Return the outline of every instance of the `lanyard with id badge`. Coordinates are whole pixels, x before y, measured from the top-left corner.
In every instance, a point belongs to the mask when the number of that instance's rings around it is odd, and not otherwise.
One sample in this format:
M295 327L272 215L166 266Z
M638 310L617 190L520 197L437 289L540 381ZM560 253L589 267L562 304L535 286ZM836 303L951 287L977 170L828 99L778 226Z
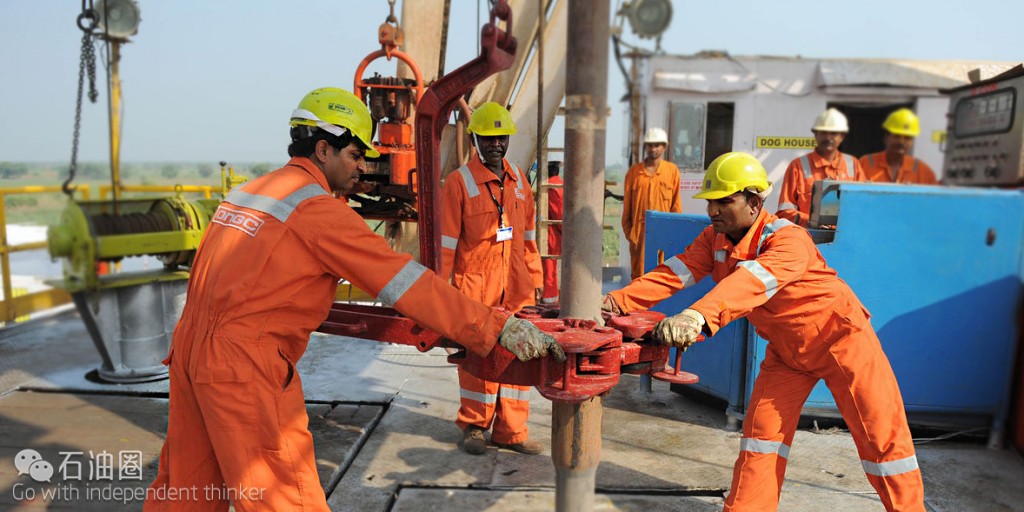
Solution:
M496 233L496 242L502 242L511 240L513 235L513 226L504 226L504 207L496 198L492 190L489 181L486 186L497 209L499 216L499 227ZM503 187L499 184L499 192Z

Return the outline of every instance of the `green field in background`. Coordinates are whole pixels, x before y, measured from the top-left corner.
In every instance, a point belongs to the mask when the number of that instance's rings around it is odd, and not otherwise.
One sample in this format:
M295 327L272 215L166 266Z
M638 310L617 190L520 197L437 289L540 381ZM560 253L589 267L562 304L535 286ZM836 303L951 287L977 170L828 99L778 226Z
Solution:
M159 163L144 164L125 164L122 168L122 183L129 185L197 185L220 186L220 169L217 165L186 163L177 164ZM3 197L7 223L43 225L56 224L68 198L62 192L33 194L10 194ZM0 188L12 188L28 186L60 186L67 177L67 165L44 163L16 164L0 162ZM621 202L611 199L605 199L604 224L614 229L605 229L602 234L602 252L606 264L617 264L619 253ZM98 199L100 186L110 185L109 172L106 167L95 163L84 163L79 166L73 185L89 185L92 199ZM234 165L236 174L251 177L264 174L279 164L257 163ZM621 183L609 188L617 194L621 194ZM380 230L377 222L372 222L371 228L376 227ZM609 179L615 180L618 176L611 174Z

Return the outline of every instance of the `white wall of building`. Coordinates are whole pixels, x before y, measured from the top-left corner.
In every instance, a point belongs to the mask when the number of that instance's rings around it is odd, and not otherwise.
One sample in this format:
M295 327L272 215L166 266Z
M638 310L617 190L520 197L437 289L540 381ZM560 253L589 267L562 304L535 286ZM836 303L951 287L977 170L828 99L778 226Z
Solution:
M777 208L779 186L789 162L811 150L756 148L757 137L813 137L810 129L814 119L829 103L883 105L904 102L914 103L921 121L921 135L917 140L914 155L923 160L940 174L943 160L939 143L932 140L933 132L945 131L948 100L935 89L876 86L823 87L818 60L794 58L711 58L663 56L651 58L645 70L644 86L645 106L645 128L659 126L669 130L670 109L673 102L707 103L712 102L731 102L735 105L732 150L752 153L763 162L776 189L766 203L771 212ZM683 213L705 213L705 201L690 198L702 177L703 169L682 169Z

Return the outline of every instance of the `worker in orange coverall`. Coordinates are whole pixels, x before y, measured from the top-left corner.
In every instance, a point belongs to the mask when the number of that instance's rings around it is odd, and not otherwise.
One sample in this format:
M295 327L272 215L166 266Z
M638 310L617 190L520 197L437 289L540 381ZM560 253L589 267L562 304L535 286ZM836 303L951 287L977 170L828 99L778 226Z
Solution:
M539 252L536 243L535 208L531 186L523 172L505 159L511 135L516 134L516 127L507 109L494 102L486 102L473 112L467 131L472 135L477 152L469 163L447 176L441 196L442 275L451 278L454 286L469 297L485 304L515 312L526 306L536 304L543 282ZM541 443L530 440L527 426L530 387L493 382L478 378L459 367L460 401L456 424L464 432L460 447L466 452L477 456L486 452L485 431L492 429L491 441L497 446L528 454L539 454L542 450Z
M854 157L840 152L839 147L849 130L847 119L841 112L831 107L816 117L812 129L816 142L815 151L793 160L786 169L780 194L777 215L806 228L810 215L813 182L825 179L848 181L867 181L867 177L860 165Z
M883 123L885 151L862 156L859 162L869 180L873 182L936 185L938 181L934 172L926 163L910 155L914 142L920 131L918 118L910 109L902 108L891 113Z
M805 230L762 209L770 188L764 168L755 157L742 153L727 153L714 160L706 171L701 191L693 197L706 200L711 223L688 248L622 289L607 294L603 309L620 314L643 310L710 275L717 285L689 308L660 322L652 332L656 340L684 351L702 334L711 336L734 319L746 317L759 335L769 341L750 399L730 492L725 503L725 511L775 510L778 505L788 457L804 401L820 378L825 380L857 446L865 474L888 511L924 511L922 479L897 382L864 307L849 286L826 263Z
M680 171L676 165L663 159L667 146L668 140L666 132L660 128L649 128L644 137L644 160L631 166L624 179L624 194L621 223L624 234L629 244L632 280L638 277L643 273L645 223L645 212L649 210L678 213L682 211L680 191Z
M366 106L353 94L337 88L321 88L308 93L291 115L290 161L284 167L233 190L215 212L194 259L183 314L175 330L169 356L170 388L168 432L144 510L219 511L292 510L329 511L318 475L302 388L295 366L306 349L310 333L327 318L339 278L344 278L431 330L460 343L477 354L487 355L498 342L522 359L541 357L549 351L558 359L565 357L556 343L529 323L470 300L408 256L396 253L339 197L357 186L365 155L378 156L371 143L373 124Z
M560 174L562 165L562 161L550 161L548 165L548 183L558 187L548 189L548 220L562 220L564 208L564 191L562 187L564 183ZM559 302L559 260L554 258L547 258L542 260L544 279L541 303L546 304L554 304ZM562 241L562 226L558 224L548 225L548 255L561 255Z

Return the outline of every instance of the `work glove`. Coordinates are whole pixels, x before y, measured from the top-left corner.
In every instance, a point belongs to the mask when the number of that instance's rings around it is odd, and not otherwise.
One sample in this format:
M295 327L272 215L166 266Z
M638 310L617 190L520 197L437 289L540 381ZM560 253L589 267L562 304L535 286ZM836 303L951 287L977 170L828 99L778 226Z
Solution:
M655 326L653 334L655 340L663 345L673 346L685 351L688 347L696 342L706 322L703 316L694 309L686 309L680 313L664 319Z
M612 297L611 295L605 295L603 301L601 308L602 311L615 314L621 314L623 313L621 309Z
M541 331L532 322L512 316L506 321L498 340L499 344L511 352L521 361L526 361L530 359L542 357L550 353L557 362L564 362L566 358L565 352L553 337Z

